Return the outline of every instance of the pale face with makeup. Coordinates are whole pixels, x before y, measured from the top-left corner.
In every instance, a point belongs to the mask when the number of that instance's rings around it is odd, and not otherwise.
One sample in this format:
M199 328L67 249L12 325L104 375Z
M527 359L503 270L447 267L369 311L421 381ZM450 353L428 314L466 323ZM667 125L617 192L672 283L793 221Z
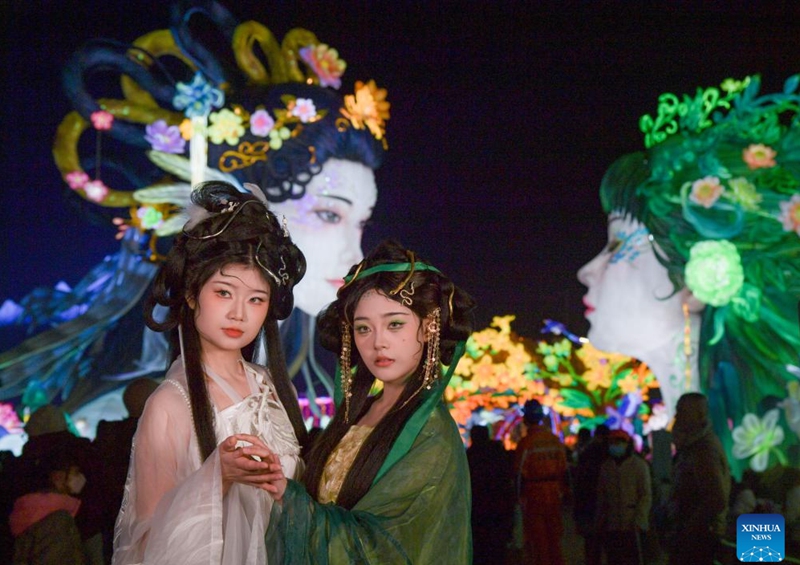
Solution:
M377 190L373 170L360 163L339 159L329 159L306 187L306 192L303 198L270 205L271 210L280 218L285 215L292 239L305 255L307 262L307 270L303 280L294 288L295 306L308 314L315 315L336 298L336 293L350 267L363 259L361 241L365 224L371 216L377 197Z
M587 338L600 350L619 353L647 360L651 351L671 345L677 335L682 335L684 323L682 304L687 294L686 289L675 292L666 269L658 260L647 229L636 220L616 214L610 214L608 226L608 245L593 259L579 270L578 278L589 289L583 300L587 309L585 315L591 325Z

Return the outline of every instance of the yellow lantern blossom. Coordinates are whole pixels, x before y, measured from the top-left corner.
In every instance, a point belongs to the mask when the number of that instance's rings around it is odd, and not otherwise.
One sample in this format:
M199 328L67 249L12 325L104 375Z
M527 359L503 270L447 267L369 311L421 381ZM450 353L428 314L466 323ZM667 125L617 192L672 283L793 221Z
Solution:
M389 118L390 103L386 101L387 93L386 89L379 89L373 79L366 83L357 80L355 86L355 93L344 97L345 107L339 111L349 120L355 129L362 129L367 128L377 140L383 139L385 132L385 123Z

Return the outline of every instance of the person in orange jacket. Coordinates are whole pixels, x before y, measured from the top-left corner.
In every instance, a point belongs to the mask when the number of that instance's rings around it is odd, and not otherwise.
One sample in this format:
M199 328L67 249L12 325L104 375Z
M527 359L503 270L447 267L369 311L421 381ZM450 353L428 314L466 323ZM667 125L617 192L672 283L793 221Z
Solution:
M562 498L566 490L567 461L564 447L558 438L543 424L544 412L542 405L537 400L530 400L525 403L523 420L527 428L527 434L520 440L515 453L515 470L518 483L519 502L522 510L525 548L526 558L534 563L545 565L563 565L564 561L561 548L561 540L563 532L562 515Z

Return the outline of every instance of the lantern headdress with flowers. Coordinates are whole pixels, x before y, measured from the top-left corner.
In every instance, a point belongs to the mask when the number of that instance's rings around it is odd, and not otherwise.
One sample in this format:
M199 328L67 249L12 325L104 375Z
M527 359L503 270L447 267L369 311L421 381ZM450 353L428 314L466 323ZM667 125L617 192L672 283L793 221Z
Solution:
M203 180L225 180L241 187L245 181L260 185L272 203L303 197L304 187L330 157L358 161L373 169L379 166L386 148L385 126L390 114L385 90L377 87L374 81L356 82L354 94L342 96L337 93L346 64L335 49L319 41L312 32L299 28L289 31L280 44L269 29L254 20L240 23L217 2L204 2L185 10L174 10L170 30L158 30L143 36L130 45L102 42L90 43L72 57L65 70L65 86L75 108L60 124L54 146L54 158L66 184L84 199L107 208L130 208L130 218L116 221L124 229L131 226L159 237L177 234L187 218L183 212L191 187ZM104 136L144 149L154 165L149 178L127 189L105 185L99 175L104 159L93 159L94 179L84 171L78 145L82 134L91 127L97 131L98 141ZM215 46L203 44L190 30L190 18L206 17L228 41L237 67L231 68ZM86 84L93 70L117 70L121 76L122 98L93 98ZM108 157L108 166L126 167L125 161ZM180 61L183 69L167 69L165 61Z
M728 79L718 88L698 89L694 95L662 94L656 114L642 116L639 127L645 135L646 152L624 155L611 166L601 184L601 201L606 212L620 212L641 222L650 231L660 261L666 268L676 290L686 287L706 306L702 316L699 368L702 387L709 397L717 433L724 442L734 464L744 465L735 455L755 450L734 449L739 433L736 428L769 412L787 393L787 386L798 379L786 368L797 363L800 341L797 307L800 291L800 75L787 80L781 93L760 94L760 77L753 76L740 81ZM770 445L779 461L797 437L788 429L783 446Z
M126 379L166 367L166 344L147 331L139 344L140 315L124 333L111 331L139 301L171 243L169 237L180 232L187 220L192 188L202 181L225 181L246 193L245 183L259 185L275 212L279 202L307 207L306 189L328 160L351 161L371 171L380 167L387 148L385 128L390 113L385 91L372 81L356 82L353 94L338 94L346 64L336 51L305 29L291 29L280 42L266 26L254 21L240 22L216 0L175 1L168 28L147 33L130 44L109 40L91 41L73 55L65 67L63 81L74 110L64 117L56 132L52 155L73 200L95 218L115 223L123 242L119 254L111 256L68 292L33 293L17 307L17 321L29 325L29 334L42 332L0 356L0 398L44 396L45 400L69 397L76 407L81 405L74 384L80 379L96 379L95 386L80 387L90 398ZM307 389L324 380L324 363L314 357L312 316L298 306L281 329L292 374L303 373ZM107 334L126 342L116 349ZM118 74L119 88L110 82Z

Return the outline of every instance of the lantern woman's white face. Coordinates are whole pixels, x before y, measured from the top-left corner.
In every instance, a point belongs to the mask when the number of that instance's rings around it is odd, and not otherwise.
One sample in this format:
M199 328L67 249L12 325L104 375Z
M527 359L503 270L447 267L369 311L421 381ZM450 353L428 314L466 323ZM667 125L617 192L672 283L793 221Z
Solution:
M336 298L336 293L343 283L343 278L351 267L363 259L361 241L365 224L370 218L377 199L377 190L373 170L361 163L339 159L329 159L307 186L303 198L269 205L279 219L285 215L292 239L305 255L308 268L304 277L294 290L295 306L309 315L315 315Z
M647 229L638 220L612 212L608 224L608 245L594 258L578 271L578 278L588 289L583 301L587 309L585 315L590 324L588 339L600 350L619 353L641 359L648 357L647 353L671 345L678 334L682 335L684 324L682 305L689 291L683 289L676 292L666 269L658 260Z

